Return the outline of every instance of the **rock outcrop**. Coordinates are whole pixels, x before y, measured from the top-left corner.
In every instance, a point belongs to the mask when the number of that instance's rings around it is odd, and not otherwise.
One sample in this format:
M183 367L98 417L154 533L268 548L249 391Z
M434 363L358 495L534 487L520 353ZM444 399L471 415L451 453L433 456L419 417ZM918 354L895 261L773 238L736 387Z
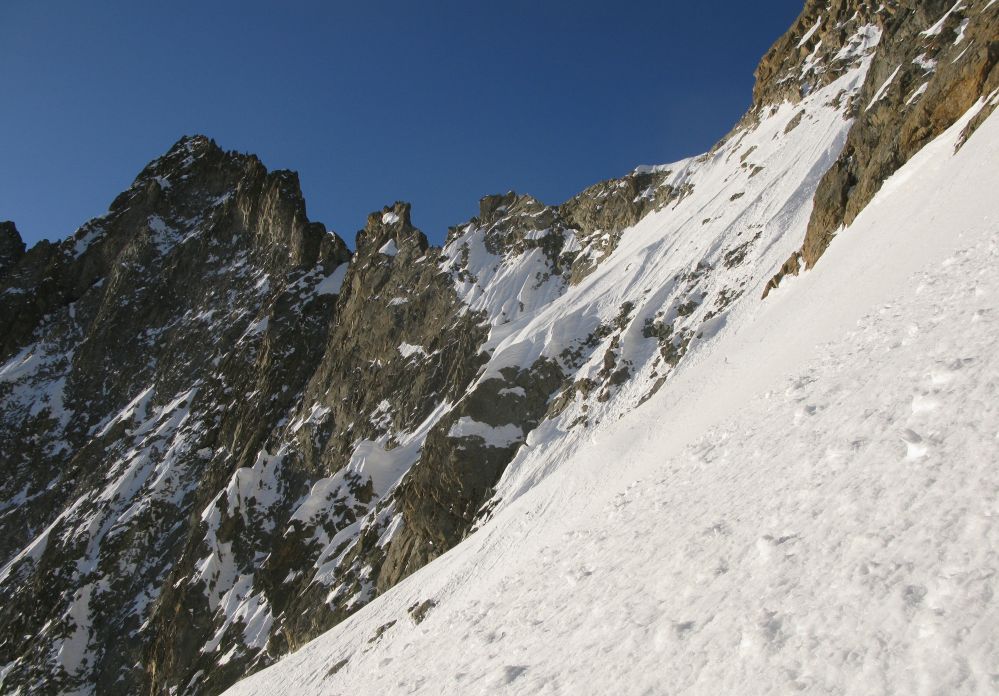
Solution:
M814 45L813 52L821 52L830 32L842 32L851 20L869 22L883 35L863 88L847 113L854 122L840 156L825 175L815 195L814 210L803 244L768 285L767 292L778 286L784 276L815 265L839 229L850 224L876 194L886 180L924 146L951 126L979 100L984 100L984 107L968 128L967 136L994 110L999 92L999 7L986 0L953 3L949 0L901 0L890 3L861 3L856 20L844 19L855 10L851 2L810 2L794 31L777 43L759 70L761 81L755 95L762 105L780 97L793 97L794 89L805 89L811 76L827 81L830 71L785 63L777 64L775 56L786 55L797 33L808 26L819 28L798 40L801 53ZM820 60L813 65L828 65Z
M25 245L13 222L3 220L0 224L0 278L6 275L9 269L13 267L23 256L25 251Z

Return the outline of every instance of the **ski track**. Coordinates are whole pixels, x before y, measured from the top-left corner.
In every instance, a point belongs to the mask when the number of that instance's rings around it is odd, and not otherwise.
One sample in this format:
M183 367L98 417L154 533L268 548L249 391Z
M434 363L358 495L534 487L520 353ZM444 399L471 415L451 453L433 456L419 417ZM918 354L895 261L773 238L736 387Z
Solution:
M600 427L548 469L549 475L505 506L477 534L296 653L232 688L229 694L312 693L574 694L578 693L929 694L995 693L999 688L998 612L994 595L999 564L999 471L997 467L999 360L995 357L999 205L990 184L999 154L999 118L991 117L956 155L953 148L970 113L895 174L851 228L841 232L815 270L785 284L765 302L757 303L689 357L669 385L646 405ZM427 599L436 603L419 624L406 611Z

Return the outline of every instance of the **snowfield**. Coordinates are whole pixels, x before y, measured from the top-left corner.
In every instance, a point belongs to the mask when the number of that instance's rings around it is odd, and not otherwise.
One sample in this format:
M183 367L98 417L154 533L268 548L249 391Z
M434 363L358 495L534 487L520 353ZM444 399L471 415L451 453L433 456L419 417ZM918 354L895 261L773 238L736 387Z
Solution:
M841 232L815 269L787 282L761 303L763 273L713 332L696 342L667 385L641 406L609 414L578 437L539 429L530 435L499 485L497 511L474 535L299 651L231 688L230 694L819 694L966 694L999 692L999 612L995 595L999 560L999 355L999 271L997 176L999 117L991 116L956 154L955 145L973 110L894 175L851 227ZM625 234L613 256L575 292L596 294L615 278L636 284L663 271L653 256L677 250L649 246L657 231L656 213ZM783 210L768 210L765 196L749 207L791 231L768 246L763 261L778 264L800 240L813 184ZM533 337L557 322L543 314L495 332L496 356L543 352ZM816 180L840 146L841 129L818 115L822 151L793 166Z

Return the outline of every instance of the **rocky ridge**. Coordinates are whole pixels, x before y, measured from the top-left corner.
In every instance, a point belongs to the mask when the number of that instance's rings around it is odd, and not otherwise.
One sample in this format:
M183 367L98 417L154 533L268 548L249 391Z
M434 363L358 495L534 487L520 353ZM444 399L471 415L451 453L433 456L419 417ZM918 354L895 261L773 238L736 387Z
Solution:
M3 558L0 562L0 685L16 692L215 693L319 634L449 549L538 474L518 467L528 448L572 445L591 424L635 407L667 383L689 353L722 329L733 303L754 301L784 259L799 259L830 220L842 220L864 191L835 172L860 165L875 187L895 164L880 164L874 124L926 102L931 123L944 123L952 84L969 106L988 94L996 7L986 0L953 9L926 3L834 2L809 2L799 20L762 60L752 110L711 153L671 165L644 168L602 183L555 207L513 192L481 199L479 216L450 230L443 248L430 246L401 202L371 214L351 253L339 237L308 219L295 174L268 171L252 156L223 151L205 137L185 138L148 166L103 215L60 244L42 243L25 252L13 225L0 225L0 379ZM955 44L973 47L948 63L940 57L922 93L886 67L935 41L949 60Z
M924 2L861 3L839 2L810 4L793 30L771 50L760 69L761 85L757 87L758 96L779 94L792 99L796 90L806 90L813 81L827 81L839 66L834 60L831 71L824 62L811 59L831 44L830 34L840 33L853 21L870 22L893 40L883 42L871 65L868 80L848 109L854 121L843 150L818 187L813 214L802 247L788 259L767 287L766 293L778 286L784 276L815 265L839 228L849 225L871 200L886 179L981 100L984 107L966 129L964 140L994 111L999 90L999 8L992 2L932 0ZM796 45L799 52L811 51L800 66L793 60L778 61L800 34Z
M3 485L4 561L0 582L6 600L0 618L8 637L0 646L4 685L54 692L93 688L100 692L214 692L329 627L455 543L467 532L521 438L498 444L474 433L479 423L531 428L541 418L563 373L549 364L468 390L488 356L479 352L489 335L489 317L462 301L455 261L411 225L409 204L397 203L371 215L350 253L341 238L308 220L295 174L267 171L255 157L225 152L204 136L185 137L145 169L108 210L61 244L42 242L26 252L13 224L3 225L2 316L6 329L0 397L6 414L0 446L8 475ZM605 206L583 197L557 211L515 194L483 200L483 218L493 224L491 248L513 258L542 248L542 275L564 288L574 270L518 213L532 205L565 233L577 213L589 235L617 234L655 197L649 192L634 203L621 197L650 189L658 176L636 173ZM395 543L385 544L393 526L404 528ZM417 459L423 463L401 486ZM497 210L505 197L513 209Z

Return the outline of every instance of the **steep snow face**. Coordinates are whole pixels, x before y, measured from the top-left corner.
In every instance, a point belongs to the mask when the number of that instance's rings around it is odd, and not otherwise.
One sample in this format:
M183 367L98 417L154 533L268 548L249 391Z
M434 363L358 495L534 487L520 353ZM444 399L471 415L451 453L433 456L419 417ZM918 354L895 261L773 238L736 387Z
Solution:
M504 503L475 535L300 651L231 689L230 694L439 693L845 693L876 687L886 693L982 693L994 690L997 610L994 601L999 555L997 436L999 430L996 296L999 292L995 161L999 161L999 118L991 116L956 154L955 147L974 109L891 177L853 225L837 236L817 269L782 286L766 303L733 303L725 329L692 347L667 388L636 409L622 406L580 436L559 432L553 424L532 436L499 487ZM666 214L640 224L591 281L567 292L567 298L612 291L601 278L614 272L622 288L642 288L642 262L669 247L696 250L691 259L723 253L715 236L669 231ZM747 192L758 203L732 215L722 194L697 204L698 215L754 223L753 211L783 211L800 222L804 203L794 207ZM549 315L547 334L531 320L496 347L497 357L545 350L558 322ZM765 233L752 251L765 261L782 255L774 247L795 242ZM702 164L701 177L711 176L711 164L736 154L723 148ZM731 190L751 187L730 175Z
M811 198L819 179L839 153L851 122L844 117L843 106L862 84L870 54L868 50L854 70L794 105L787 103L769 108L759 121L736 132L709 154L660 168L672 172L664 183L688 193L623 233L615 250L578 284L567 286L554 276L538 286L529 251L521 257L492 258L484 248L473 247L467 266L499 282L481 283L484 292L469 291L464 276L456 280L472 306L504 321L494 326L484 350L491 354L479 382L495 378L509 367L525 369L540 359L559 360L571 386L561 396L563 409L527 437L527 443L511 465L497 495L502 504L523 487L531 487L540 473L525 463L534 445L555 441L571 431L629 411L657 391L687 353L713 337L738 316L737 307L758 302L764 281L800 241L811 210ZM444 250L453 257L475 232L470 230ZM520 311L509 311L509 303L519 301ZM537 293L525 299L523 286Z

